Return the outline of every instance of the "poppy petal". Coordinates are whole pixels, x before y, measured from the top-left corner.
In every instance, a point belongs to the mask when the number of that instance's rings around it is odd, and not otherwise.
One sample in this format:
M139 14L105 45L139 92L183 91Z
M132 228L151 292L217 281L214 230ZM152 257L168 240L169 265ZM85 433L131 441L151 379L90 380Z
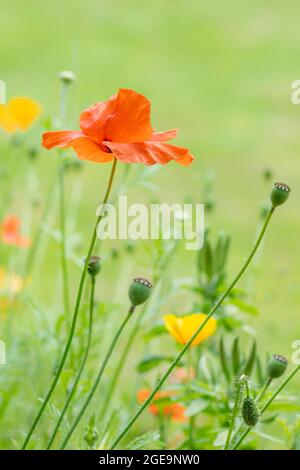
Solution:
M154 132L150 140L153 141L162 142L170 140L174 138L178 135L178 129L174 129L164 132Z
M5 131L10 133L15 131L18 129L18 125L11 111L7 105L4 105L0 104L0 128L1 128Z
M29 98L23 97L18 97L10 100L8 104L9 109L12 113L16 121L19 128L24 131L29 128L41 113L41 106L35 101Z
M75 140L70 144L80 159L87 160L98 163L105 163L114 160L114 156L112 153L103 151L100 146L88 137L81 137Z
M153 141L128 144L117 143L105 141L104 143L115 155L118 159L126 163L142 163L146 165L161 164L165 164L172 160L174 160L180 164L186 166L193 162L193 157L187 148L172 145Z
M43 133L42 139L42 144L45 148L50 149L57 147L61 148L70 147L72 142L76 139L80 138L84 135L82 131L50 131Z
M120 89L116 99L116 109L113 115L109 117L105 125L105 140L122 143L127 143L142 142L150 139L153 134L153 130L151 125L150 118L151 103L147 98L140 94L128 89Z
M108 119L112 117L116 110L117 104L117 95L113 95L110 99L104 102L99 102L91 106L81 113L80 118L80 127L84 134L92 138L95 142L99 143L103 140L105 140L105 125Z

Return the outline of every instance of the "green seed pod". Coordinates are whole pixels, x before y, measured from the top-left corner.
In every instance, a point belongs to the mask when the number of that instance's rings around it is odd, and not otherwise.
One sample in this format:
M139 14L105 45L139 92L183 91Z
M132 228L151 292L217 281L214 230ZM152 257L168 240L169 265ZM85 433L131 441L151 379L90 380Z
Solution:
M92 256L91 255L88 265L87 270L89 274L93 277L95 277L101 270L101 262L100 264L101 258L98 256L94 256L96 255Z
M286 184L282 183L275 183L275 185L271 193L271 200L273 207L276 207L283 204L288 198L291 191L289 187Z
M242 416L243 420L247 425L252 427L256 425L259 419L259 411L255 402L252 398L248 397L246 397L243 402L242 409Z
M269 378L272 379L277 378L284 374L288 364L288 362L286 358L280 355L273 355L269 361L267 365L267 373Z
M59 77L63 83L64 82L66 84L70 84L75 81L75 74L73 72L69 71L62 71L59 73Z
M149 297L151 293L152 285L149 281L143 278L137 278L132 281L132 282L129 288L129 297L132 307L135 307L144 303Z

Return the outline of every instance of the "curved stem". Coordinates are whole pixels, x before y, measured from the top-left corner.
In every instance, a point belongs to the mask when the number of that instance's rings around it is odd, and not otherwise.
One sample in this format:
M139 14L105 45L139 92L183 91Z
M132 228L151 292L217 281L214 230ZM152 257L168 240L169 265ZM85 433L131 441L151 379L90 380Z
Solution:
M96 221L90 245L81 276L72 321L68 338L61 360L54 378L49 390L34 420L22 446L22 450L25 450L34 431L50 399L58 382L69 352L75 331L83 290L85 280L89 261L92 254L97 236L97 227L103 217L103 210L102 210ZM107 201L111 190L112 184L114 178L117 160L115 159L113 163L109 180L103 203L103 207Z
M282 390L300 369L300 365L299 365L294 368L294 369L289 375L279 386L275 391L273 394L267 401L261 410L261 416L262 416L264 412L265 412L275 399ZM247 428L240 437L239 439L234 445L231 449L232 450L236 450L243 441L248 434L252 429L252 427L247 427Z
M87 408L95 393L100 382L108 362L116 345L119 338L121 334L132 314L133 310L131 307L128 313L114 336L101 366L98 373L92 388L85 401L75 420L75 421L64 440L60 448L61 450L65 448L69 440L80 421L84 414Z
M76 390L86 363L89 355L90 348L92 335L93 317L94 304L95 282L96 277L92 276L91 279L91 292L90 297L89 316L89 320L88 335L86 347L85 352L83 356L81 364L71 390L63 408L51 437L47 446L47 450L50 449L65 415L71 401L74 395Z
M225 299L242 276L246 270L253 258L262 240L275 208L272 206L266 219L259 236L251 252L242 268L229 286L220 298L211 309L203 323L202 323L182 349L155 387L145 402L141 406L134 416L132 417L123 430L112 444L111 450L115 448L120 441L125 435L145 409L151 402L155 396L155 395L167 379L191 345L192 343L205 326L209 320Z

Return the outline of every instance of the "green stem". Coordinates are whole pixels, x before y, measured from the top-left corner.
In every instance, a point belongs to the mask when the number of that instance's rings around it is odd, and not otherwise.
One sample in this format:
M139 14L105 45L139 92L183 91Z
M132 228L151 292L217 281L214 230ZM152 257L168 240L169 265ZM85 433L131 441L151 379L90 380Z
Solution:
M56 179L57 177L56 173L49 187L44 209L38 229L36 233L29 251L25 266L24 273L26 277L31 274L32 268L34 264L35 258L37 253L42 232L42 225L46 220L51 206L51 202Z
M268 378L265 384L261 390L260 392L255 399L256 402L259 402L262 398L264 395L266 391L270 385L272 381L272 379Z
M128 313L113 338L105 357L97 375L94 384L83 405L76 418L74 423L69 431L62 444L60 448L61 450L65 448L68 442L76 428L83 416L97 389L107 365L119 338L128 321L131 317L133 312L133 308L131 307Z
M139 417L152 401L155 395L167 379L198 335L231 291L242 276L246 270L253 258L262 240L275 208L272 206L263 226L259 236L251 252L239 273L237 275L229 286L220 298L211 309L203 322L185 345L155 387L145 402L141 406L134 416L130 420L122 431L113 443L111 449L114 449Z
M62 161L59 168L59 199L60 217L61 249L61 264L63 279L63 290L64 306L64 310L66 318L69 318L70 307L69 302L69 290L67 262L66 249L66 238L65 215L65 189L64 166L64 162Z
M294 368L294 369L289 375L279 386L275 391L273 394L267 401L261 410L261 417L263 414L269 407L278 395L282 390L300 369L300 365L299 365ZM252 427L247 427L247 428L240 437L239 439L234 445L231 449L232 450L236 450L244 440L248 434L252 429Z
M50 388L34 420L22 446L22 450L25 450L34 431L50 399L58 382L69 352L73 338L77 322L77 319L79 311L88 264L93 251L97 236L97 227L103 217L103 210L102 210L96 221L90 245L81 276L72 321L69 334L61 360ZM115 159L113 163L109 180L102 207L106 204L110 193L115 173L117 160Z
M86 363L88 358L91 344L92 333L93 319L94 302L95 284L95 280L96 280L95 276L91 276L91 292L90 297L89 316L89 320L88 335L86 347L85 352L83 356L81 364L75 380L72 388L66 401L64 406L48 444L47 449L48 450L50 449L65 415L71 401L74 395L76 390Z
M240 377L236 380L238 380L236 387L236 393L232 415L228 432L224 448L224 450L228 450L232 434L234 428L235 420L239 410L239 403L242 397L243 390L244 386L244 381L243 383ZM248 394L249 392L247 388Z

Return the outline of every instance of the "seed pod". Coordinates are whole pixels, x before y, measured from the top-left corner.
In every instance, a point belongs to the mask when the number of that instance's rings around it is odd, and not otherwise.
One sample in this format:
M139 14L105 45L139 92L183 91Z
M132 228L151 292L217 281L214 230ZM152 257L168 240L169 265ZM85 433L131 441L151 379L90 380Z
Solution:
M96 255L92 256L91 255L88 265L87 270L89 274L93 277L95 277L101 270L101 262L100 264L101 258L98 256L94 256Z
M61 71L59 74L59 78L66 84L70 84L75 81L75 74L71 71Z
M132 282L129 288L129 297L132 307L135 307L144 303L149 297L151 293L152 285L149 281L143 278L137 278L132 281Z
M275 185L271 193L271 200L273 207L276 207L283 204L288 198L291 191L289 187L289 186L284 183L275 183Z
M242 409L242 416L243 420L247 425L252 427L256 425L259 419L259 411L256 404L252 398L250 397L246 397L243 402Z
M279 355L273 355L269 361L267 365L267 369L268 377L271 379L277 378L281 376L285 371L287 367L288 363L287 359L283 356Z

